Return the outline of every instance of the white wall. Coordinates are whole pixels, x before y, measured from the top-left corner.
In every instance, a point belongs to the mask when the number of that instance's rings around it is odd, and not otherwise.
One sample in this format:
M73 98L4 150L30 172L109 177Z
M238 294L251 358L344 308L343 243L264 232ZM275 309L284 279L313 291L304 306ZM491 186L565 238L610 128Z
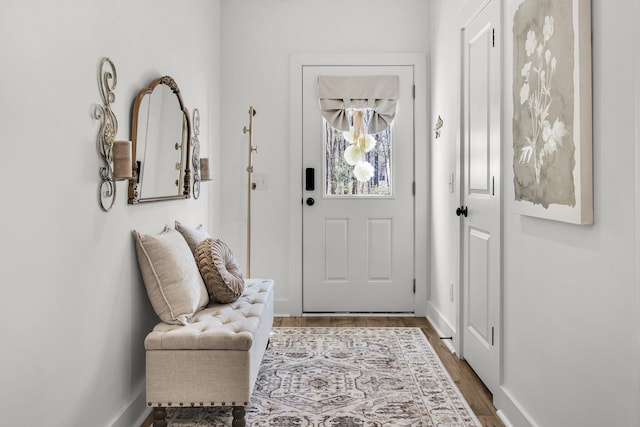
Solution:
M635 401L640 403L640 228L636 222L635 227L635 264L636 268L635 275L635 306L634 313L636 352L635 353L635 367L631 372L632 378L635 378ZM640 178L638 175L640 171L640 84L635 83L635 170L636 182ZM636 216L640 211L640 185L636 185L635 190L635 208ZM635 11L636 23L640 18L640 2L635 2ZM640 44L640 28L635 25L635 41L636 45ZM637 405L635 412L636 424L640 426L640 405ZM640 54L635 54L635 68L636 72L640 70Z
M454 214L456 207L460 206L459 177L456 148L459 142L459 57L459 31L456 26L461 6L461 1L432 1L431 6L431 55L430 68L431 106L432 122L435 123L438 116L442 117L443 125L439 138L435 139L435 134L431 131L431 155L430 182L431 194L430 287L428 309L428 317L444 336L456 336L458 309L458 301L457 296L459 288L458 252L460 235L460 222ZM450 282L454 287L454 300L450 299ZM452 174L454 183L452 194L450 187Z
M634 35L634 0L619 0L613 8L600 1L593 1L593 135L595 225L579 226L511 214L513 187L511 124L510 108L506 108L503 118L504 224L503 234L504 266L503 299L504 312L502 389L496 392L496 405L515 427L528 425L549 426L631 426L638 425L638 376L637 327L636 258L635 233L637 213L634 209L637 193L635 156L636 106L634 96L637 77L636 58L615 47L628 46ZM458 98L448 96L455 88L453 78L440 71L441 64L457 64L457 49L444 49L439 43L458 38L459 18L454 12L472 1L434 0L432 4L433 46L432 110L434 115L442 111L458 112ZM454 135L446 145L433 144L433 227L451 228L438 204L448 203L443 178L449 171L454 153ZM450 324L455 325L455 313L444 298L448 277L446 260L439 260L435 255L441 248L447 255L452 252L450 244L434 231L431 302ZM505 9L504 34L504 74L503 98L505 107L511 104L511 84L510 1L502 0ZM453 215L448 221L459 222Z
M289 63L291 54L320 53L377 53L428 52L427 12L429 3L422 0L403 0L391 2L384 0L329 0L320 2L309 0L233 0L222 3L223 40L222 59L223 103L222 120L223 190L222 229L218 232L231 246L244 270L246 255L246 222L247 140L241 129L248 124L248 105L256 106L257 114L254 120L254 144L260 147L254 161L255 171L266 175L269 189L253 192L253 209L252 276L274 278L276 282L276 311L282 310L283 303L300 283L289 283L289 267L290 251L299 252L302 246L289 246L289 224L291 212L301 208L299 204L291 205L289 192L290 172L290 124Z
M129 139L131 106L136 92L160 75L169 74L176 79L188 108L199 107L202 117L201 140L203 154L214 153L218 142L219 112L220 1L192 0L187 3L175 0L102 1L66 0L58 1L10 0L3 2L0 18L0 117L4 117L0 129L0 174L4 190L1 217L5 225L0 235L0 310L4 319L0 326L0 405L3 425L30 426L44 424L56 426L135 426L144 410L144 336L158 320L149 303L137 267L131 229L155 234L177 219L189 224L209 221L209 200L218 196L205 190L201 199L128 206L125 182L117 183L118 197L111 213L103 213L97 203L98 172L101 162L96 145L99 122L92 117L92 105L99 102L98 67L101 56L110 56L119 72L114 109L119 121L118 139ZM219 220L213 215L212 224Z

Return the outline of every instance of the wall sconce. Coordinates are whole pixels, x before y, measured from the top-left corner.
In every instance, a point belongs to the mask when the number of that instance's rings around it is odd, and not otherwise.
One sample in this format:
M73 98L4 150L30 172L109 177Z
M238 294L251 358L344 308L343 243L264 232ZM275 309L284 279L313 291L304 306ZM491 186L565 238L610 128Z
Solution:
M200 193L200 183L202 182L211 181L211 178L209 166L209 158L199 158L199 152L200 146L198 138L199 134L200 116L199 111L196 107L193 112L193 117L192 124L193 128L192 145L192 162L194 173L194 179L193 190L194 198L198 200Z
M134 177L132 165L132 141L115 141L118 128L117 118L111 109L111 104L116 101L114 91L117 84L117 73L113 63L109 58L105 57L101 60L98 74L99 80L99 87L103 105L95 104L93 110L94 119L102 121L97 138L98 149L105 164L99 170L101 181L99 187L99 194L98 198L100 206L105 212L110 211L115 201L116 195L116 188L115 181L130 179Z
M435 128L434 126L435 137L437 140L440 136L440 131L443 126L443 121L439 114L439 116L436 121Z

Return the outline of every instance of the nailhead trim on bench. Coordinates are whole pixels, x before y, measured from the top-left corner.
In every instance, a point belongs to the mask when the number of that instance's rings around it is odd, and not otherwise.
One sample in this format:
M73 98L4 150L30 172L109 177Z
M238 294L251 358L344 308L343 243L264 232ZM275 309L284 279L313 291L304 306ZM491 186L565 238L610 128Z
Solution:
M150 402L147 402L147 406L152 407L154 403ZM158 408L164 407L160 401L157 405ZM192 407L196 407L195 402L191 402L190 405ZM233 401L232 403L231 401L231 406L237 406L235 401ZM166 406L172 406L172 402L168 402ZM180 402L178 406L184 406L184 402ZM200 402L198 406L204 406L204 402ZM214 402L210 402L210 406L216 406ZM227 406L225 402L221 402L221 406ZM244 402L244 406L248 406L248 402Z

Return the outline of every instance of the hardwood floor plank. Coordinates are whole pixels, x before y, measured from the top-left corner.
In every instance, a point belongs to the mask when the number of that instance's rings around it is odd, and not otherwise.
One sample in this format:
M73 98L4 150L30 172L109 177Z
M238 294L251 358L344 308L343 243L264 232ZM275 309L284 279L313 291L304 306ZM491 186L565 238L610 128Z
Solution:
M483 426L484 427L504 427L504 425L499 418L500 417L494 416L479 416L477 417Z

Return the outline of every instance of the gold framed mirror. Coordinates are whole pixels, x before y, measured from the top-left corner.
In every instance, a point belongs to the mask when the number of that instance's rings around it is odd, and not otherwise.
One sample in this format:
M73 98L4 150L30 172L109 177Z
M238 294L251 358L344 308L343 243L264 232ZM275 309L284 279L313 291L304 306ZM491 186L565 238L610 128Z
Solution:
M129 182L129 204L156 201L183 199L190 198L191 178L190 160L191 152L191 129L189 113L184 105L179 89L174 79L169 76L162 76L152 81L148 87L140 91L134 101L132 120L132 154L136 176Z

